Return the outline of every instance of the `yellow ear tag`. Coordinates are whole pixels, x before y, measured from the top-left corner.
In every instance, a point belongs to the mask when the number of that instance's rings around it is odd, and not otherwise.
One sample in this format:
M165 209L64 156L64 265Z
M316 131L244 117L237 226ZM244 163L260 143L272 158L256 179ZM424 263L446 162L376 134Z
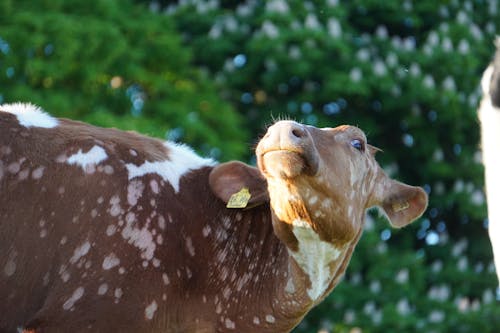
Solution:
M249 189L244 187L239 192L232 194L228 202L226 207L229 208L243 208L247 207L247 205L251 196Z
M392 206L393 211L395 212L399 212L406 209L410 207L410 204L406 201L402 202L394 203Z

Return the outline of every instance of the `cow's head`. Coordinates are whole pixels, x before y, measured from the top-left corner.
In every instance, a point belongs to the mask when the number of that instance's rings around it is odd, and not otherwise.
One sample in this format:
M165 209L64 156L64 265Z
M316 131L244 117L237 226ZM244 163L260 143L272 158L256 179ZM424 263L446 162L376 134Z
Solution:
M407 185L391 179L385 174L376 161L374 155L378 149L367 144L366 135L359 129L352 126L343 126L321 129L304 125L291 121L279 121L270 127L259 143L256 150L258 170L235 161L219 165L211 172L210 181L212 188L218 197L227 202L232 195L244 187L249 188L252 195L250 204L257 204L270 198L275 232L292 249L298 245L293 232L293 227L311 227L319 236L321 240L340 246L354 239L359 233L363 225L365 210L372 206L380 206L393 226L402 227L419 217L427 206L427 194L420 188Z

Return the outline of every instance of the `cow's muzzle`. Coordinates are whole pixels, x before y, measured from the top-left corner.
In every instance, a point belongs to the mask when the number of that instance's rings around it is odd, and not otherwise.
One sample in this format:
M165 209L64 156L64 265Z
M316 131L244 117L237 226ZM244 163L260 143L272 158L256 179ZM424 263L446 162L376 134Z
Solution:
M303 174L312 175L316 175L318 168L318 153L314 145L314 142L306 126L292 121L280 121L269 127L265 136L260 141L257 147L256 151L258 166L264 175L279 178L293 178Z

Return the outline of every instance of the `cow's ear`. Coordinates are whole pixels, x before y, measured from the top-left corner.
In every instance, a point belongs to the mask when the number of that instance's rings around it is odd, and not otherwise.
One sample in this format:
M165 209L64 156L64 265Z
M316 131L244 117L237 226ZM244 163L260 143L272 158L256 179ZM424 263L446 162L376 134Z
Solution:
M259 205L269 200L266 180L258 169L237 161L229 162L220 164L214 167L209 176L209 184L213 192L218 198L227 203L234 194L238 193L244 189L248 189L251 195L247 205L252 206Z
M392 226L398 228L404 227L418 218L423 214L426 209L428 201L428 197L425 191L421 188L408 185L391 179L384 174L384 179L378 186L375 192L376 198L376 205L380 206L387 216Z

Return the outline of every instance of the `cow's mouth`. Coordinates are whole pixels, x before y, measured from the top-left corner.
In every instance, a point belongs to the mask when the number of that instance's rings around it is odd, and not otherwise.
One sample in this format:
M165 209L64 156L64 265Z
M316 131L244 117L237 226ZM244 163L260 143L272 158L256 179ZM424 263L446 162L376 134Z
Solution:
M297 150L279 149L274 150L268 150L261 153L258 158L259 167L264 175L282 179L291 179L303 174L311 175L315 172L303 152Z

